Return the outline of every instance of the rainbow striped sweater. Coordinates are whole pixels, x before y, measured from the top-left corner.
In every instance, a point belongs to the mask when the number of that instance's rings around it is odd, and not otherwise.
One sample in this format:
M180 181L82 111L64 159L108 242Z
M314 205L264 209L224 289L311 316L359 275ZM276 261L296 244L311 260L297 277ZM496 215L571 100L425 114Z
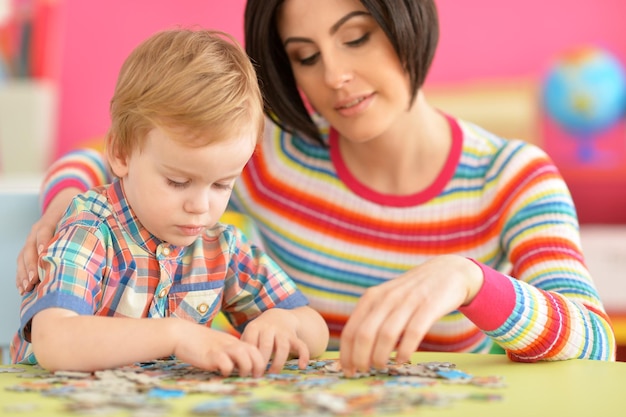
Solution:
M236 184L231 200L231 208L246 215L248 232L258 237L258 242L290 275L315 309L323 315L331 331L330 348L337 348L340 333L356 303L366 289L391 279L434 256L445 254L457 254L473 259L482 268L485 278L483 286L472 303L441 318L430 330L420 345L420 350L488 353L502 347L512 360L526 362L580 358L615 360L615 336L582 255L576 212L568 189L554 164L540 148L522 141L502 139L468 122L449 118L453 134L453 147L445 167L430 187L414 195L396 196L378 194L351 176L338 152L337 135L333 130L323 127L328 148L285 132L268 122L265 139ZM85 189L108 181L101 153L84 149L67 154L50 168L43 186L44 207L60 188L71 185Z

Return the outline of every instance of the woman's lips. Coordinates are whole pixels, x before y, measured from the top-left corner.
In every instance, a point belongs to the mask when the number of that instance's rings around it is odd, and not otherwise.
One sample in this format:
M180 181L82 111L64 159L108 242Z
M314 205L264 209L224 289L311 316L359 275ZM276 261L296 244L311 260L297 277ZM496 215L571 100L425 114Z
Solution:
M346 117L353 116L362 112L366 110L372 102L374 95L370 94L371 95L357 97L349 100L344 101L339 105L335 107L336 111L342 115Z

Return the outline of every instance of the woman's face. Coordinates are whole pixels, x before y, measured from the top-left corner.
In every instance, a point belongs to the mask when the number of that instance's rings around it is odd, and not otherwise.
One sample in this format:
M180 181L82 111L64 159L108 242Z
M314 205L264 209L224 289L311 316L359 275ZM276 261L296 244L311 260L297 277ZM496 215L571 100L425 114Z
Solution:
M359 0L285 0L278 12L278 29L298 86L313 107L317 111L346 138L355 142L365 142L384 133L408 114L407 110L410 100L409 80L388 38Z

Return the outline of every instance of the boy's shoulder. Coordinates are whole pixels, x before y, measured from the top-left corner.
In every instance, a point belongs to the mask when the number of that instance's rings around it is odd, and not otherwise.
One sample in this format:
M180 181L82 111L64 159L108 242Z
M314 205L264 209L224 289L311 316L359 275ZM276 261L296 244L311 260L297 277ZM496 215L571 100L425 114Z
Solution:
M103 218L107 218L113 214L113 209L107 197L106 187L102 186L91 189L74 197L63 218L60 224L61 226L80 223L85 226L94 226L101 223Z

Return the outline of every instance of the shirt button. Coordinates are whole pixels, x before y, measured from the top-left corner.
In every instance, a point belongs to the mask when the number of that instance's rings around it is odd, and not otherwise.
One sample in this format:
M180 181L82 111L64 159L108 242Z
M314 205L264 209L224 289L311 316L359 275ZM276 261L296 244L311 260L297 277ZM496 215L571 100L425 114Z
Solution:
M164 288L159 292L159 295L158 293L159 298L164 298L167 294L167 290L168 289Z
M198 304L197 308L196 308L199 313L204 314L208 311L209 308L207 304L203 303L199 305Z
M164 247L162 251L162 253L166 256L168 256L170 253L170 248L168 247Z

